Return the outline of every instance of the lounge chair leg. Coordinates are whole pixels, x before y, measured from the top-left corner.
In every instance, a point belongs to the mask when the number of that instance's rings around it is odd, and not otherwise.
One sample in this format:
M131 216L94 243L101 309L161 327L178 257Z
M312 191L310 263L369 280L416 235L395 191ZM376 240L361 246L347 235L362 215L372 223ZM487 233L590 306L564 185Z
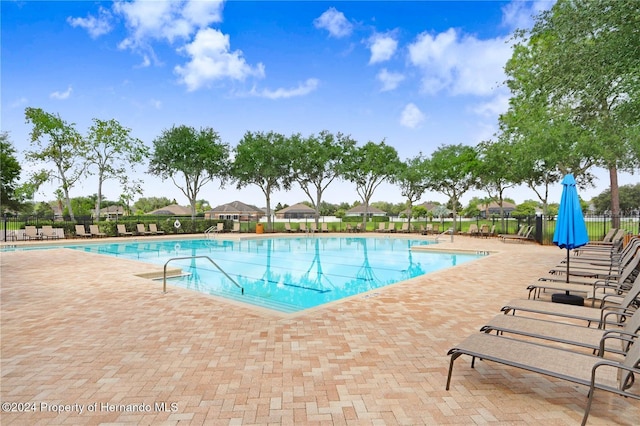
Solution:
M592 382L592 386L589 392L588 400L587 405L585 408L585 411L581 426L585 426L586 425L592 403L594 392L595 390L593 386L593 380Z
M446 390L450 390L450 383L452 375L454 361L462 354L458 353L451 353L450 351L451 356L450 363L447 380L446 386Z

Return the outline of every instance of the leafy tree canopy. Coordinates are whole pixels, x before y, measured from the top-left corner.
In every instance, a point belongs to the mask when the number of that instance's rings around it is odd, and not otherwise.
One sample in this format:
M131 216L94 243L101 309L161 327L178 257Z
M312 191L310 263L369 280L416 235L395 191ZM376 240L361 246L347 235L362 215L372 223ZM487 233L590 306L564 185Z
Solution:
M20 203L15 195L15 191L21 174L21 167L16 157L16 152L9 138L8 133L4 132L0 132L0 203L1 209L0 213L4 213L7 209L14 210L18 210Z

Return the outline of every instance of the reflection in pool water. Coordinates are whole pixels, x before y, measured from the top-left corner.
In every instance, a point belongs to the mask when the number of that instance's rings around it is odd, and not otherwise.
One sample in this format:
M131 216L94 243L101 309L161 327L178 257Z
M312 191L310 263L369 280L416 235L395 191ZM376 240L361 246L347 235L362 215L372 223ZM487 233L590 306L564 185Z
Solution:
M78 246L74 248L165 265L170 258L192 256L208 256L244 288L244 294L206 259L175 260L170 262L170 267L179 267L189 275L168 280L169 285L179 286L285 312L293 312L317 306L478 258L478 255L411 251L411 246L430 244L430 241L399 238L385 238L304 237L298 238L252 239L238 241L216 240L142 241L125 243Z

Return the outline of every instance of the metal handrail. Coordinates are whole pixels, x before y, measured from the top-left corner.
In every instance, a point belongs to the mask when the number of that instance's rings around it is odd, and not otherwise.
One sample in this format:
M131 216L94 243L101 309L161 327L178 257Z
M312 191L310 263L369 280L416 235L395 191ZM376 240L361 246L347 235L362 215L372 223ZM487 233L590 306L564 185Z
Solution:
M164 264L163 281L163 293L166 293L166 284L167 266L171 261L176 260L181 260L202 258L206 258L224 275L236 286L241 289L241 294L244 295L244 288L240 285L230 276L214 261L208 256L201 255L199 256L193 256L177 257L171 258Z
M204 231L205 236L208 240L210 235L214 230L217 230L217 225L212 225Z

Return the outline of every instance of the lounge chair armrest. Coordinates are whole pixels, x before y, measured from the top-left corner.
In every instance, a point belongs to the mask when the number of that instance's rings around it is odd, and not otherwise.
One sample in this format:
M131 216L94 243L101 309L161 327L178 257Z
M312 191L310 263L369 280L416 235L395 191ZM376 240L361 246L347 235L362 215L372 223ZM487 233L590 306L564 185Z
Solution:
M624 331L625 330L607 330L603 335L600 341L600 345L599 349L598 356L603 357L607 351L605 346L607 340L614 339L627 343L627 348L639 337L638 334Z
M624 325L624 320L620 321L608 321L609 316L613 315L623 317L631 316L635 313L634 309L610 306L602 308L601 313L601 318L600 323L598 328L604 328L606 324L620 325Z

